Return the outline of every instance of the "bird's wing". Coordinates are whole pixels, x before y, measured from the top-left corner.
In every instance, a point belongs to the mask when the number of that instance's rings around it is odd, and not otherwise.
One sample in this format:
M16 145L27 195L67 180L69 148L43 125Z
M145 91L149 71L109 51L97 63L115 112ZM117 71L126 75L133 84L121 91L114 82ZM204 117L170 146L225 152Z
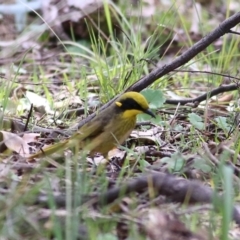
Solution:
M74 139L80 142L83 141L90 140L94 138L100 134L104 131L104 123L100 121L94 121L86 124L82 127L74 134L70 137L70 139Z
M54 144L43 149L34 154L31 155L28 159L30 160L34 158L45 156L48 156L56 152L62 151L66 149L67 148L75 147L76 146L82 148L83 148L91 142L93 142L93 144L91 144L90 150L99 144L99 141L103 141L100 139L95 139L96 137L104 132L105 127L107 124L109 118L103 117L105 116L100 114L96 117L102 120L100 122L96 119L87 123L80 128L77 132L73 134L70 138L58 143Z
M37 158L51 155L52 154L57 152L62 151L68 146L68 140L64 140L64 141L56 143L50 146L48 146L39 150L39 151L33 154L32 154L28 157L28 161L30 161L34 159L35 158Z

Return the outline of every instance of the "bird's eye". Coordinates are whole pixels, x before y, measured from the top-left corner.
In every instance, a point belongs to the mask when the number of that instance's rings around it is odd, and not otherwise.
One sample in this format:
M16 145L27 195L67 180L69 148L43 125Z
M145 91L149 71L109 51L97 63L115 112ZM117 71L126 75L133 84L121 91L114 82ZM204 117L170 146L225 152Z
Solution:
M141 108L140 105L135 102L133 102L132 107L134 109L140 109Z

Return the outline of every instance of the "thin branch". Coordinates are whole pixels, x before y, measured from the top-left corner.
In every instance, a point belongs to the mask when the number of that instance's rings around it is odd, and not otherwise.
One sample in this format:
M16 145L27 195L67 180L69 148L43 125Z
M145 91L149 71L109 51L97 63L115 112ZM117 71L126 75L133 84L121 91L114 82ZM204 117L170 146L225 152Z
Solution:
M24 132L27 131L30 119L32 115L33 109L33 105L32 103L28 114L26 123L24 127Z
M179 104L183 105L189 103L199 103L219 94L225 92L237 90L240 87L236 84L233 84L229 85L223 85L210 91L199 96L195 98L185 99L176 99L178 100L172 99L167 99L165 102L165 103L170 104Z
M233 79L239 81L240 81L240 78L231 76L232 75L222 73L218 73L209 71L205 71L189 70L174 70L174 72L185 72L194 73L207 74L219 76L224 77L231 79Z
M236 35L240 35L240 33L232 30L229 30L229 33L236 34Z
M230 29L240 23L240 12L238 12L224 21L215 29L196 43L184 53L178 57L170 63L163 66L154 70L149 74L138 81L128 88L126 91L136 91L138 92L142 90L153 83L155 81L161 77L174 70L190 61L193 58L199 53L201 52L205 49L211 44L219 38L223 36L224 34L229 33Z

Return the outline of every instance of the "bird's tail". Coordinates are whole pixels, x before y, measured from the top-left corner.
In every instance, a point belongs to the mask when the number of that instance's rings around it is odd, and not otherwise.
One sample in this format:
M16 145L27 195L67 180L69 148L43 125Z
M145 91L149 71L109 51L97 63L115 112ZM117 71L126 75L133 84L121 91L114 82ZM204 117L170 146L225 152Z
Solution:
M84 143L84 139L85 135L80 132L76 132L78 133L73 134L70 138L57 143L39 150L39 151L29 156L28 159L30 161L34 159L35 158L37 158L51 155L52 154L59 152L63 152L64 150L68 148L72 148L77 147L78 149L82 149L86 146L82 143Z
M48 146L39 150L39 151L29 156L28 159L30 161L34 159L35 158L37 158L51 155L52 154L60 151L64 151L68 145L69 140L64 140L64 141L54 144L50 146Z

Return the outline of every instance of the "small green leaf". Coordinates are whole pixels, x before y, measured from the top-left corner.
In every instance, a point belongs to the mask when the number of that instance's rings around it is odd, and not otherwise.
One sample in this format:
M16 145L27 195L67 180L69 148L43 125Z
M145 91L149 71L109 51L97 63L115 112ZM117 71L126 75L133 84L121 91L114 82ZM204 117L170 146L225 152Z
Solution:
M67 45L65 46L68 52L71 53L85 54L87 53L86 49L91 49L91 43L89 41L83 40L81 40L76 43L78 44L72 45Z
M143 94L149 103L150 110L151 109L157 109L163 106L163 102L164 103L166 99L165 98L162 91L158 90L148 89L144 89L141 93Z
M218 127L225 131L229 131L230 127L228 123L227 122L227 118L225 117L220 117L222 116L215 118L215 120L217 123Z
M204 129L204 124L201 117L198 115L194 113L190 113L189 115L188 113L188 117L191 124L196 128L200 130Z
M178 125L174 126L174 130L177 131L183 131L184 130L183 126L179 125L181 124L176 124Z
M202 159L198 159L194 162L193 167L202 171L205 173L208 173L212 171L212 169L210 165L206 163L206 161Z
M161 162L166 163L167 163L169 169L174 172L179 172L183 168L185 163L185 159L177 152L178 153L174 153L171 157L165 157L161 159Z
M159 124L160 120L161 122L161 117L157 115L156 114L156 118L154 118L146 114L139 114L137 117L137 121L139 122L150 121L156 124Z

